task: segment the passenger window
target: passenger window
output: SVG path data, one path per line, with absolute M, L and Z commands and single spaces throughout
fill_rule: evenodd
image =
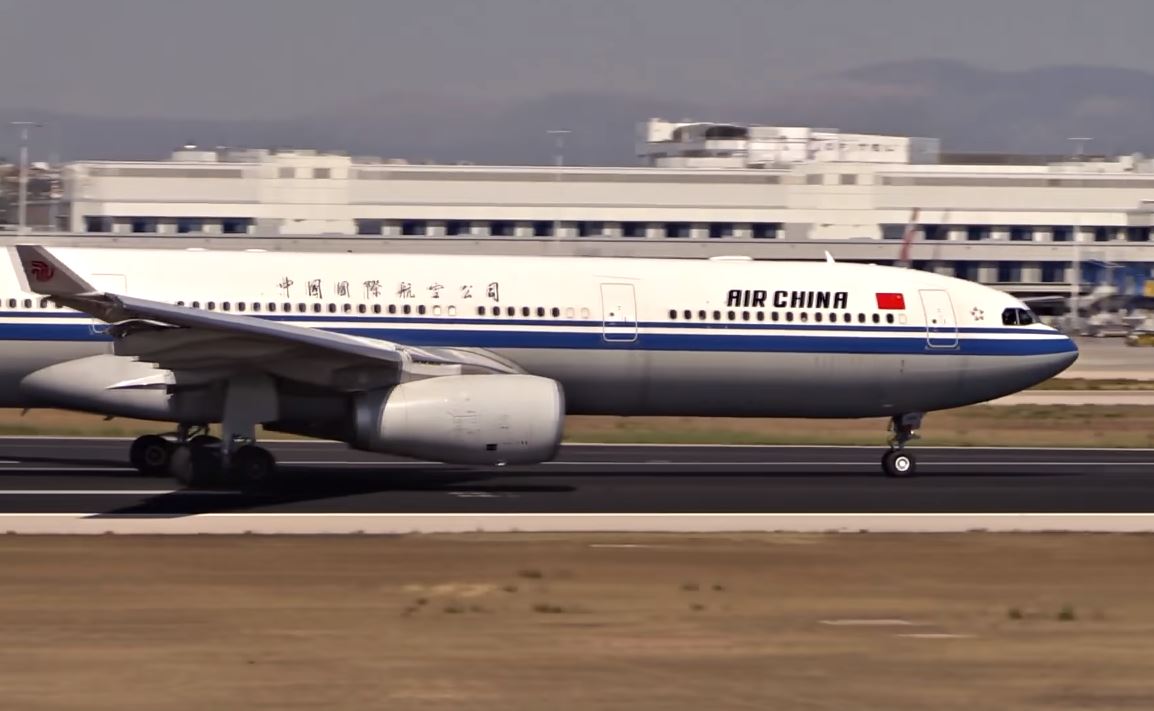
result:
M 15 299 L 10 299 L 9 298 L 8 303 L 9 308 L 16 308 L 17 306 L 17 300 Z
M 698 315 L 699 320 L 703 320 L 702 321 L 706 320 L 707 316 L 706 311 L 702 310 L 699 310 Z
M 746 311 L 742 311 L 742 320 L 745 321 L 749 321 L 750 319 L 750 312 Z
M 758 311 L 756 314 L 756 320 L 760 322 L 762 322 L 765 320 L 765 316 L 764 312 Z
M 830 324 L 831 323 L 835 323 L 839 320 L 836 313 L 831 313 L 829 317 Z
M 875 325 L 876 324 L 880 323 L 880 318 L 879 314 L 875 313 L 873 314 L 872 315 L 872 321 Z
M 382 310 L 380 304 L 374 304 L 372 308 L 373 313 L 376 314 L 381 314 Z
M 683 316 L 684 320 L 692 320 L 692 311 L 687 309 L 683 311 Z
M 582 319 L 586 319 L 590 318 L 590 310 L 587 308 L 582 308 L 581 311 L 581 317 Z
M 26 299 L 22 302 L 25 309 L 30 308 L 32 307 L 32 303 L 31 299 Z
M 422 304 L 418 306 L 418 314 L 421 315 L 425 315 L 426 313 L 426 306 Z
M 312 309 L 313 313 L 321 313 L 323 309 L 322 305 L 319 303 L 315 303 L 312 305 Z
M 209 311 L 215 310 L 215 302 L 209 301 L 211 302 L 207 302 L 206 306 L 207 310 L 211 310 Z
M 359 304 L 357 308 L 358 312 L 358 313 L 363 314 L 367 313 L 367 306 L 364 304 Z
M 484 306 L 478 306 L 477 309 L 477 315 L 482 316 L 486 315 L 486 307 Z
M 511 307 L 507 307 L 506 312 L 509 317 L 515 317 L 516 313 L 516 311 L 515 307 L 509 306 Z
M 794 316 L 793 312 L 786 312 L 785 316 L 785 320 L 792 323 L 794 320 Z
M 434 305 L 432 309 L 432 312 L 434 316 L 440 316 L 442 312 L 441 310 L 441 306 L 439 305 Z
M 556 307 L 553 307 L 551 311 L 552 316 L 556 318 L 560 316 L 560 309 Z
M 733 311 L 728 311 L 727 316 L 728 320 L 731 321 L 735 320 L 735 312 Z
M 823 315 L 819 312 L 814 314 L 814 321 L 820 323 L 823 319 Z
M 799 320 L 803 323 L 809 322 L 808 321 L 808 313 L 806 312 L 801 312 L 799 316 Z
M 407 304 L 405 304 L 402 310 L 404 315 L 410 315 L 412 311 L 411 305 Z
M 447 312 L 450 317 L 452 317 L 456 316 L 457 312 L 457 310 L 455 306 L 450 305 L 448 308 Z
M 200 302 L 198 301 L 193 301 L 192 304 L 192 308 L 199 309 L 200 307 Z
M 391 303 L 388 307 L 388 312 L 391 316 L 396 314 L 396 305 L 392 304 Z
M 544 317 L 546 314 L 546 309 L 543 307 L 537 307 L 536 312 L 537 316 L 540 317 Z
M 859 313 L 857 319 L 859 324 L 860 323 L 865 323 L 866 319 L 865 314 L 863 313 Z
M 332 314 L 336 313 L 337 309 L 336 304 L 334 303 L 329 303 L 327 306 L 328 313 Z
M 177 300 L 176 305 L 181 307 L 185 306 L 185 302 L 183 301 L 178 301 Z
M 721 320 L 721 315 L 720 311 L 714 310 L 713 313 L 713 320 L 717 321 Z
M 343 312 L 347 314 L 352 312 L 353 309 L 351 304 L 347 303 L 343 303 L 342 308 Z
M 40 300 L 40 308 L 47 308 L 48 306 L 48 300 L 49 299 L 45 298 Z
M 242 302 L 238 302 L 237 307 L 237 311 L 240 312 L 245 312 L 247 307 L 246 303 Z
M 886 321 L 889 325 L 894 323 L 894 316 L 892 313 L 886 315 Z
M 525 306 L 527 307 L 522 307 L 522 317 L 528 317 L 531 315 L 531 311 L 529 307 Z
M 571 307 L 567 307 L 565 311 L 566 318 L 574 318 L 575 314 L 575 310 Z
M 677 311 L 672 309 L 669 312 L 669 319 L 672 320 L 677 320 Z

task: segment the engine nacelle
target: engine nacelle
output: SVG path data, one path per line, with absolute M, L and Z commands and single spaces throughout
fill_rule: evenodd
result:
M 564 396 L 559 383 L 543 377 L 516 374 L 435 377 L 401 384 L 386 390 L 374 391 L 358 396 L 355 402 L 353 446 L 364 450 L 455 464 L 532 464 L 552 459 L 557 453 L 562 437 L 565 411 Z

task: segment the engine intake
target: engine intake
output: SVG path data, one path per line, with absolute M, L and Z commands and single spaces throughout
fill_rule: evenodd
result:
M 353 446 L 359 449 L 455 464 L 532 464 L 552 459 L 557 453 L 562 438 L 565 410 L 564 395 L 558 382 L 542 377 L 518 374 L 440 376 L 406 383 L 391 388 L 362 394 L 355 400 Z

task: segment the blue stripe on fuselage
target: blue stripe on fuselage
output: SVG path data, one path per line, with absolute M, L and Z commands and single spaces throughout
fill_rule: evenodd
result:
M 1067 353 L 1077 350 L 1070 339 L 1057 337 L 1037 338 L 1038 332 L 1019 329 L 970 331 L 960 329 L 956 347 L 929 347 L 923 327 L 882 327 L 778 325 L 744 325 L 705 328 L 695 323 L 693 333 L 652 333 L 641 326 L 634 341 L 623 342 L 604 339 L 601 321 L 518 321 L 434 319 L 367 318 L 356 315 L 337 316 L 270 317 L 278 321 L 316 324 L 362 322 L 366 325 L 326 328 L 335 332 L 414 345 L 495 348 L 591 349 L 720 352 L 905 354 L 1036 355 Z M 9 317 L 21 317 L 22 323 L 0 323 L 0 340 L 49 341 L 108 341 L 108 336 L 96 331 L 90 324 L 54 322 L 62 317 L 76 319 L 74 314 L 0 314 Z M 988 332 L 1031 334 L 1030 338 L 982 338 L 976 336 Z M 443 328 L 411 328 L 414 323 L 435 323 Z M 548 331 L 533 326 L 562 326 L 574 330 Z M 468 328 L 483 322 L 486 326 L 503 326 L 499 330 Z M 758 333 L 754 330 L 796 331 L 792 333 Z M 867 336 L 857 334 L 885 332 L 892 336 Z M 652 324 L 670 330 L 670 323 Z M 827 335 L 836 330 L 843 335 Z M 942 341 L 954 339 L 942 335 Z

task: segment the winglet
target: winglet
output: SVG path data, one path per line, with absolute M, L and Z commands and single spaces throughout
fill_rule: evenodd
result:
M 835 261 L 833 257 L 829 251 L 825 251 L 825 258 L 827 263 L 835 263 Z
M 50 296 L 71 296 L 98 293 L 94 287 L 79 276 L 41 245 L 22 244 L 14 246 L 15 254 L 20 267 L 17 271 L 23 284 L 30 292 Z

